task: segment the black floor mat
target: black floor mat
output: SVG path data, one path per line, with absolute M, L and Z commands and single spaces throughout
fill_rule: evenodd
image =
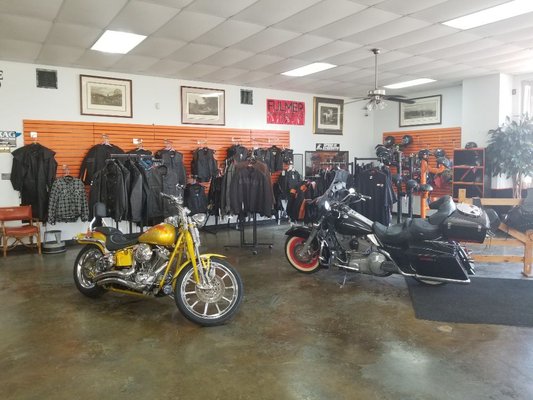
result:
M 423 285 L 412 279 L 406 278 L 407 283 L 415 314 L 418 319 L 457 323 L 488 324 L 533 327 L 533 282 L 524 280 L 514 279 L 472 278 L 471 283 L 466 285 L 456 284 L 449 284 L 438 287 L 434 287 Z

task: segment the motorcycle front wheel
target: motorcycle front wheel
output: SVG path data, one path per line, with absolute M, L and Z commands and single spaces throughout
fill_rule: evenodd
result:
M 79 291 L 86 296 L 93 298 L 101 296 L 105 291 L 105 289 L 95 283 L 93 279 L 97 272 L 97 262 L 102 257 L 102 253 L 98 247 L 93 245 L 88 245 L 82 248 L 75 261 L 73 275 L 75 284 Z
M 300 272 L 305 273 L 311 273 L 315 272 L 319 269 L 320 265 L 318 250 L 315 245 L 315 243 L 311 244 L 307 252 L 301 253 L 306 239 L 300 237 L 292 236 L 287 239 L 285 246 L 285 254 L 291 266 Z
M 210 283 L 208 287 L 200 287 L 196 282 L 194 278 L 194 270 L 192 264 L 187 265 L 180 273 L 177 279 L 175 293 L 175 301 L 178 308 L 183 315 L 188 319 L 193 322 L 203 326 L 211 326 L 222 325 L 231 319 L 237 312 L 242 302 L 243 296 L 243 284 L 240 275 L 230 263 L 220 258 L 212 257 L 210 263 L 208 274 L 210 278 Z

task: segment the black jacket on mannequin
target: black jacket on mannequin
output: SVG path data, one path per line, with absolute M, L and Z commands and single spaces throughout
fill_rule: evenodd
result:
M 21 192 L 21 205 L 31 205 L 33 217 L 38 218 L 42 221 L 46 221 L 48 206 L 48 198 L 51 187 L 56 175 L 57 165 L 55 158 L 55 152 L 37 143 L 24 146 L 13 151 L 13 161 L 10 180 L 14 189 Z

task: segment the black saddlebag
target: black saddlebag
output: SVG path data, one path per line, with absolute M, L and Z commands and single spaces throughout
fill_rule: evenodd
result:
M 448 240 L 467 242 L 483 243 L 487 234 L 490 229 L 490 221 L 485 211 L 482 211 L 480 216 L 467 215 L 457 210 L 452 213 L 442 224 L 443 234 Z
M 418 245 L 411 245 L 406 252 L 411 266 L 415 271 L 417 276 L 422 277 L 459 281 L 469 281 L 468 274 L 464 267 L 457 245 L 443 242 L 425 242 Z

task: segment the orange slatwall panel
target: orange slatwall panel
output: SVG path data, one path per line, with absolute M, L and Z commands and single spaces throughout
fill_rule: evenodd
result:
M 226 151 L 232 145 L 238 143 L 248 148 L 277 146 L 287 148 L 290 144 L 290 131 L 236 129 L 216 127 L 171 126 L 109 123 L 77 122 L 34 120 L 24 120 L 24 140 L 26 144 L 31 143 L 30 131 L 38 132 L 37 142 L 56 152 L 55 158 L 58 163 L 58 176 L 63 175 L 63 165 L 68 165 L 71 175 L 78 176 L 81 163 L 85 155 L 92 146 L 102 142 L 102 135 L 108 135 L 110 143 L 116 145 L 126 151 L 137 148 L 133 143 L 134 138 L 143 140 L 143 147 L 154 152 L 165 147 L 165 140 L 170 140 L 175 150 L 180 151 L 184 157 L 184 162 L 188 175 L 190 175 L 192 156 L 192 152 L 199 147 L 208 147 L 215 150 L 215 158 L 221 168 L 226 157 Z M 273 180 L 277 179 L 279 173 L 273 174 Z
M 429 129 L 408 131 L 388 132 L 383 132 L 383 140 L 388 136 L 393 136 L 397 144 L 401 142 L 403 135 L 411 135 L 413 139 L 413 143 L 408 146 L 402 148 L 403 155 L 407 157 L 411 154 L 418 154 L 418 150 L 425 149 L 433 150 L 440 148 L 445 150 L 447 158 L 453 159 L 453 150 L 461 146 L 461 127 L 453 127 L 447 128 Z M 442 188 L 436 189 L 432 192 L 431 197 L 439 197 L 447 194 L 451 194 L 452 190 L 451 183 Z M 430 155 L 430 166 L 436 167 L 436 158 Z

